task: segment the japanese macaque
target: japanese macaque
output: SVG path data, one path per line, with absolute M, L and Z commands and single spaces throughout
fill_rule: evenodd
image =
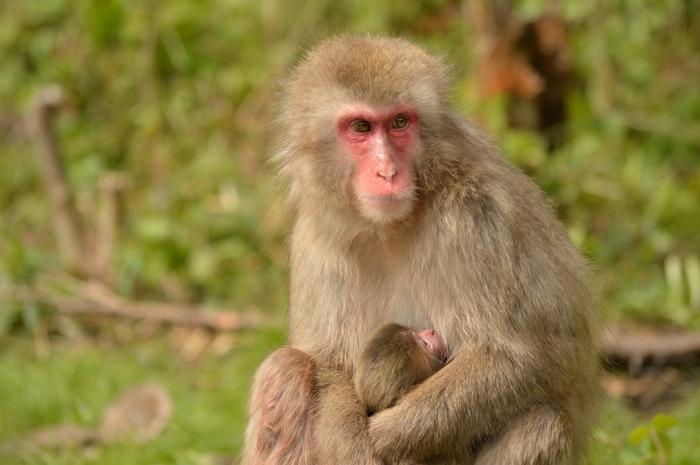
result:
M 380 328 L 366 345 L 359 358 L 354 377 L 354 384 L 360 400 L 369 415 L 390 407 L 407 392 L 439 370 L 445 362 L 446 349 L 438 333 L 431 328 L 418 332 L 392 322 Z
M 529 178 L 509 164 L 481 131 L 452 112 L 448 104 L 448 72 L 442 61 L 404 39 L 355 35 L 327 40 L 310 51 L 293 72 L 287 84 L 281 116 L 279 161 L 291 184 L 291 203 L 297 212 L 291 240 L 289 346 L 272 353 L 258 370 L 252 389 L 244 464 L 351 464 L 438 463 L 471 455 L 476 464 L 512 464 L 567 465 L 579 463 L 594 414 L 597 367 L 595 309 L 586 262 L 568 238 L 542 193 Z M 402 396 L 393 406 L 368 417 L 352 382 L 363 348 L 373 330 L 393 321 L 412 328 L 435 328 L 450 351 L 449 363 Z

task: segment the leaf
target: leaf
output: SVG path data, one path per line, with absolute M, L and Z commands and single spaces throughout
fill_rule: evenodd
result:
M 657 431 L 662 432 L 667 430 L 677 425 L 679 421 L 674 417 L 664 413 L 659 413 L 652 418 L 651 424 Z
M 664 451 L 667 455 L 670 454 L 672 447 L 672 442 L 670 437 L 667 433 L 663 432 L 659 434 L 659 440 L 662 446 Z
M 634 445 L 638 445 L 649 438 L 650 429 L 648 425 L 640 425 L 630 432 L 628 436 L 628 441 Z

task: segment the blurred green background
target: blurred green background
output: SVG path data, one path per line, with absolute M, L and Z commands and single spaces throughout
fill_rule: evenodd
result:
M 338 32 L 383 32 L 410 37 L 455 64 L 454 110 L 486 127 L 502 146 L 507 157 L 534 178 L 549 195 L 572 238 L 592 262 L 602 291 L 604 317 L 611 321 L 692 329 L 700 327 L 700 29 L 698 0 L 636 0 L 459 2 L 454 0 L 390 1 L 175 0 L 163 1 L 95 0 L 3 0 L 0 4 L 0 344 L 0 459 L 1 463 L 200 464 L 228 463 L 236 458 L 242 438 L 247 392 L 256 365 L 275 347 L 283 343 L 287 285 L 286 235 L 292 220 L 284 205 L 285 192 L 268 161 L 274 140 L 270 125 L 277 117 L 279 82 L 307 46 Z M 124 299 L 197 304 L 242 310 L 255 309 L 265 316 L 265 328 L 229 335 L 124 320 L 66 316 L 42 302 L 12 297 L 15 289 L 37 289 L 70 297 L 87 273 L 67 267 L 58 250 L 53 215 L 37 162 L 37 140 L 25 124 L 38 90 L 52 83 L 62 86 L 66 102 L 52 120 L 83 232 L 86 256 L 100 248 L 105 179 L 120 179 L 119 221 L 99 281 Z M 607 399 L 591 447 L 590 464 L 698 464 L 700 453 L 693 443 L 700 433 L 700 393 L 691 368 L 683 372 L 682 394 L 642 412 L 627 399 Z M 547 14 L 566 26 L 566 34 L 558 37 L 566 69 L 564 91 L 558 94 L 566 114 L 545 132 L 529 119 L 518 128 L 512 115 L 536 109 L 538 92 L 507 84 L 485 92 L 495 61 L 483 50 L 493 39 L 515 57 L 503 37 L 523 30 L 502 28 L 489 35 L 477 13 L 496 13 L 501 7 L 516 25 L 534 24 Z M 68 422 L 95 426 L 105 405 L 123 389 L 141 381 L 155 381 L 167 387 L 174 401 L 173 419 L 161 437 L 144 444 L 125 442 L 91 449 L 31 450 L 15 445 L 30 432 L 47 424 Z M 661 409 L 670 415 L 651 419 Z

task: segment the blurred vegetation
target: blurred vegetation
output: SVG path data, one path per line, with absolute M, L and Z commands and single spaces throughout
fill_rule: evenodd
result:
M 455 64 L 454 106 L 458 112 L 489 128 L 510 158 L 547 190 L 572 237 L 595 265 L 608 318 L 700 327 L 700 29 L 698 0 L 563 0 L 557 13 L 570 24 L 576 84 L 567 96 L 568 118 L 563 142 L 550 152 L 541 134 L 507 127 L 505 98 L 481 98 L 475 76 L 474 35 L 460 2 L 452 0 L 391 1 L 171 0 L 166 2 L 115 0 L 4 0 L 0 10 L 0 288 L 37 284 L 43 275 L 62 271 L 53 234 L 52 213 L 35 164 L 35 147 L 20 123 L 38 88 L 54 82 L 63 86 L 70 103 L 58 118 L 56 127 L 78 209 L 88 226 L 98 222 L 100 182 L 113 171 L 125 176 L 123 220 L 110 267 L 109 283 L 124 297 L 221 304 L 236 308 L 256 307 L 280 317 L 286 306 L 286 236 L 290 219 L 283 202 L 284 192 L 267 161 L 274 136 L 269 124 L 276 116 L 278 82 L 306 47 L 335 32 L 384 32 L 411 37 Z M 51 418 L 93 416 L 108 387 L 99 384 L 87 393 L 84 381 L 106 375 L 109 383 L 124 385 L 137 373 L 154 373 L 177 391 L 182 379 L 166 361 L 155 361 L 159 367 L 132 367 L 134 353 L 54 354 L 51 362 L 28 359 L 19 327 L 36 333 L 45 314 L 38 305 L 0 303 L 0 344 L 6 354 L 0 357 L 0 435 L 20 432 Z M 206 447 L 182 436 L 200 435 L 203 445 L 223 412 L 211 403 L 197 407 L 182 399 L 177 408 L 212 409 L 213 423 L 194 419 L 162 440 L 166 451 L 184 440 L 186 447 L 224 449 L 220 430 Z M 175 448 L 171 455 L 102 457 L 98 463 L 211 463 Z M 220 384 L 233 392 L 221 398 L 236 404 L 223 414 L 234 412 L 230 447 L 236 450 L 247 383 Z M 635 420 L 625 421 L 603 417 L 621 450 L 644 446 L 649 429 L 627 444 L 624 437 Z M 236 371 L 248 381 L 261 354 L 250 356 L 235 352 L 220 369 Z M 595 463 L 656 463 L 657 455 L 631 454 L 621 459 L 612 445 L 608 455 L 594 451 Z M 527 0 L 514 3 L 518 16 L 526 20 L 544 13 L 550 1 Z M 44 397 L 29 389 L 15 402 L 6 401 L 28 383 L 60 388 Z M 86 397 L 88 405 L 77 411 L 62 411 L 73 396 Z M 699 417 L 680 427 L 683 438 L 700 430 Z M 73 463 L 70 458 L 31 457 L 27 463 Z M 698 463 L 700 456 L 681 451 L 673 463 Z M 678 430 L 660 419 L 663 432 Z M 212 403 L 217 393 L 206 393 Z

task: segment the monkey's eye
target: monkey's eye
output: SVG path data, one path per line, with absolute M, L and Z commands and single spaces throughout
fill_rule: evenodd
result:
M 401 130 L 406 128 L 409 124 L 409 118 L 405 115 L 398 115 L 393 119 L 391 128 L 394 129 Z
M 352 122 L 351 121 L 350 127 L 353 132 L 358 133 L 366 133 L 370 132 L 371 128 L 371 124 L 368 121 L 364 120 L 356 120 Z

